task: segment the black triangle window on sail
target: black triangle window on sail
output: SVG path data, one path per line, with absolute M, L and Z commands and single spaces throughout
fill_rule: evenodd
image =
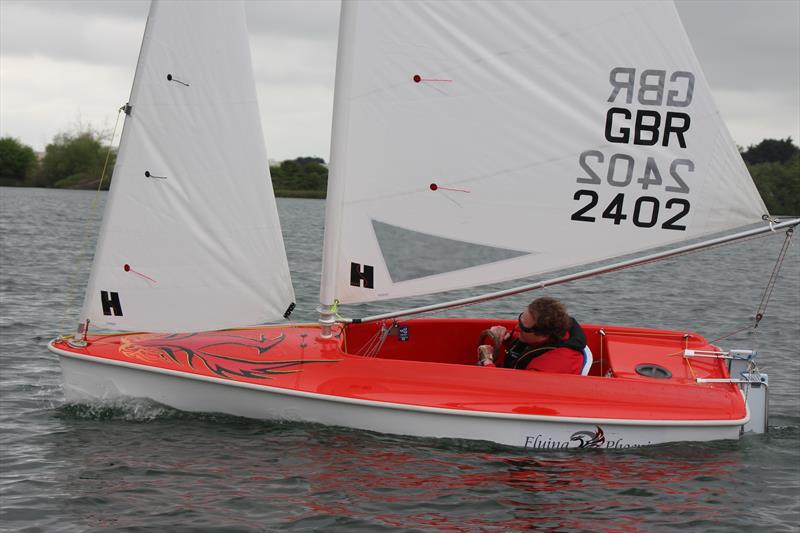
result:
M 372 225 L 382 254 L 391 278 L 395 283 L 492 263 L 530 254 L 531 252 L 494 247 L 441 237 L 403 228 L 372 219 Z

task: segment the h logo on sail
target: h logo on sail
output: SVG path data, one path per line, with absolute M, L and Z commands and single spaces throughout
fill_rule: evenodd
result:
M 374 268 L 370 265 L 364 265 L 362 270 L 360 263 L 351 262 L 350 277 L 350 285 L 356 287 L 361 287 L 363 283 L 363 288 L 374 289 Z
M 107 316 L 123 316 L 121 304 L 118 292 L 111 292 L 102 290 L 101 293 L 101 302 L 103 310 L 103 314 Z

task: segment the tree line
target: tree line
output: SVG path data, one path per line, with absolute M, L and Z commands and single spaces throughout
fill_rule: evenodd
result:
M 90 129 L 58 134 L 46 148 L 43 154 L 37 155 L 32 148 L 11 137 L 0 138 L 0 186 L 17 186 L 80 189 L 97 189 L 105 166 L 105 175 L 101 188 L 108 191 L 116 158 L 116 150 L 109 151 L 109 146 L 104 141 L 101 133 Z M 287 197 L 326 198 L 328 168 L 320 157 L 300 157 L 295 159 L 284 161 L 269 167 L 275 195 Z
M 89 189 L 97 188 L 103 168 L 108 160 L 103 189 L 108 189 L 116 155 L 103 141 L 100 133 L 90 129 L 58 134 L 40 157 L 28 146 L 11 137 L 0 138 L 0 186 L 20 186 Z M 800 150 L 790 137 L 785 139 L 765 139 L 759 143 L 739 150 L 770 213 L 774 215 L 800 215 Z M 324 198 L 326 193 L 328 170 L 324 160 L 318 157 L 299 157 L 270 167 L 273 187 L 277 196 L 291 197 Z
M 766 139 L 757 144 L 749 146 L 745 151 L 740 149 L 743 158 L 770 213 L 774 215 L 800 215 L 800 150 L 790 137 L 782 140 Z

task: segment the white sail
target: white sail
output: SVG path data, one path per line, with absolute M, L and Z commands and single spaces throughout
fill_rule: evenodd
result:
M 156 1 L 151 5 L 123 134 L 82 313 L 93 325 L 123 330 L 194 331 L 260 323 L 280 318 L 294 298 L 272 187 L 259 117 L 243 3 Z
M 758 221 L 767 211 L 712 100 L 710 91 L 672 2 L 503 2 L 491 0 L 466 2 L 345 2 L 342 11 L 321 295 L 322 304 L 394 298 L 498 282 L 592 262 L 700 237 Z

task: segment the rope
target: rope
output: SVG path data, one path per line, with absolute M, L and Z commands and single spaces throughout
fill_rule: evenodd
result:
M 698 378 L 692 366 L 691 362 L 689 358 L 684 357 L 684 361 L 685 361 L 689 369 L 693 379 L 694 379 Z M 684 347 L 684 354 L 688 347 L 688 346 L 690 334 L 685 334 L 684 337 L 685 342 Z
M 338 312 L 338 307 L 340 303 L 339 299 L 335 299 L 329 310 L 331 314 L 333 314 L 335 318 L 339 320 L 340 321 L 345 321 L 345 318 L 341 316 Z
M 387 327 L 383 321 L 380 321 L 376 332 L 367 341 L 357 353 L 359 355 L 366 357 L 376 357 L 382 348 L 392 328 L 396 325 L 396 321 L 393 321 L 392 326 Z
M 107 168 L 113 148 L 113 141 L 115 137 L 121 114 L 127 106 L 123 106 L 119 108 L 114 127 L 109 141 L 108 148 L 97 189 L 91 204 L 89 213 L 84 220 L 83 235 L 82 243 L 80 249 L 85 251 L 87 247 L 89 238 L 89 224 L 95 211 L 96 211 L 99 198 L 105 178 Z M 59 331 L 64 331 L 65 326 L 67 319 L 69 304 L 73 300 L 77 276 L 84 261 L 84 254 L 79 253 L 78 258 L 75 264 L 67 286 L 67 297 L 64 303 L 64 309 L 62 319 L 59 327 Z
M 719 341 L 725 339 L 741 332 L 747 330 L 751 329 L 753 326 L 749 324 L 745 326 L 735 330 L 722 336 L 711 341 L 710 340 L 710 344 L 714 344 Z
M 794 227 L 786 229 L 784 242 L 780 250 L 774 266 L 755 314 L 753 323 L 735 330 L 711 341 L 712 344 L 749 329 L 756 330 L 760 322 L 763 318 L 770 300 L 787 253 L 790 246 L 794 231 Z
M 376 357 L 381 350 L 392 328 L 397 324 L 394 320 L 392 326 L 387 327 L 383 322 L 379 331 L 380 335 L 379 336 L 378 341 L 374 346 L 372 352 L 367 355 L 370 357 Z
M 382 344 L 380 337 L 383 331 L 383 324 L 384 323 L 380 322 L 376 331 L 358 351 L 357 354 L 366 357 L 372 357 L 376 352 L 376 346 L 378 350 Z
M 786 256 L 794 231 L 792 227 L 786 230 L 786 236 L 771 274 L 755 316 L 755 322 L 753 327 L 756 328 L 759 322 L 765 313 L 775 286 L 780 271 Z

